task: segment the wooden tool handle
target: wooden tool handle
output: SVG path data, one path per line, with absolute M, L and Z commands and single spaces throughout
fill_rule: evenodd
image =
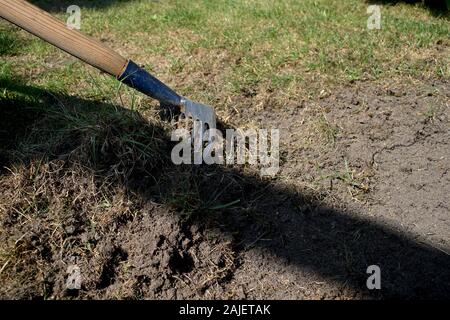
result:
M 127 65 L 127 60 L 120 55 L 99 42 L 75 30 L 69 29 L 66 24 L 55 18 L 48 13 L 23 0 L 0 0 L 0 17 L 1 17 L 20 27 L 78 58 L 99 69 L 117 77 L 121 75 Z

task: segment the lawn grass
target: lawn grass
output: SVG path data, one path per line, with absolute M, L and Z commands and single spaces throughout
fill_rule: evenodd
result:
M 423 5 L 398 4 L 381 6 L 382 22 L 381 30 L 367 30 L 367 2 L 358 0 L 342 1 L 313 0 L 309 1 L 202 1 L 108 1 L 91 2 L 89 6 L 82 6 L 81 31 L 103 41 L 126 56 L 144 65 L 183 94 L 213 105 L 220 110 L 228 110 L 235 101 L 228 98 L 238 96 L 245 92 L 273 92 L 274 107 L 304 98 L 317 96 L 324 88 L 331 90 L 336 86 L 359 80 L 370 81 L 382 81 L 395 78 L 450 78 L 449 44 L 450 26 L 448 16 L 443 12 L 439 17 Z M 38 39 L 2 21 L 0 25 L 0 70 L 12 70 L 12 74 L 20 76 L 41 87 L 94 99 L 112 99 L 118 87 L 114 80 L 102 75 Z M 50 6 L 51 1 L 34 1 L 62 19 L 66 19 L 64 3 Z
M 287 105 L 298 106 L 301 100 L 316 98 L 357 81 L 384 83 L 435 80 L 446 81 L 450 80 L 450 26 L 448 14 L 442 12 L 438 15 L 423 4 L 381 5 L 381 30 L 367 30 L 367 2 L 353 0 L 342 2 L 320 0 L 272 2 L 266 1 L 221 1 L 205 0 L 191 2 L 181 1 L 81 1 L 81 31 L 101 40 L 124 55 L 143 65 L 180 93 L 200 102 L 212 105 L 217 111 L 219 118 L 232 125 L 252 126 L 251 119 L 243 119 L 232 112 L 245 108 L 282 108 Z M 72 102 L 58 101 L 55 110 L 58 119 L 66 119 L 70 130 L 77 129 L 81 136 L 103 137 L 108 123 L 121 125 L 121 113 L 113 115 L 115 108 L 107 108 L 109 112 L 103 115 L 99 107 L 96 117 L 91 111 L 92 106 L 104 104 L 137 111 L 148 121 L 155 122 L 156 102 L 122 85 L 113 78 L 100 72 L 5 21 L 0 21 L 0 101 L 4 99 L 6 104 L 12 99 L 42 105 L 40 96 L 44 92 L 57 97 L 73 97 Z M 324 146 L 333 147 L 340 129 L 328 120 L 322 112 L 314 112 L 311 129 Z M 27 150 L 41 150 L 56 147 L 65 139 L 67 130 L 51 139 L 44 135 L 42 141 L 34 141 L 40 136 L 32 135 L 33 141 Z M 65 10 L 70 1 L 42 1 L 33 1 L 64 21 L 67 17 Z M 65 118 L 74 109 L 73 101 L 86 103 L 87 117 Z M 38 90 L 13 90 L 14 83 Z M 138 132 L 133 132 L 132 141 L 143 141 Z M 139 154 L 139 144 L 130 146 Z M 97 149 L 100 139 L 91 143 Z M 105 126 L 95 126 L 98 120 Z M 130 143 L 119 139 L 126 147 Z M 52 117 L 45 120 L 52 125 Z M 149 158 L 145 151 L 142 158 Z

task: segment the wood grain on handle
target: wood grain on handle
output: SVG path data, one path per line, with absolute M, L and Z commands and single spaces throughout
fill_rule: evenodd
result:
M 117 53 L 107 47 L 100 42 L 82 34 L 78 31 L 69 29 L 66 24 L 50 15 L 50 14 L 23 0 L 0 0 L 0 17 L 1 17 L 37 36 L 76 57 L 99 69 L 117 77 L 121 74 L 127 64 L 127 60 Z

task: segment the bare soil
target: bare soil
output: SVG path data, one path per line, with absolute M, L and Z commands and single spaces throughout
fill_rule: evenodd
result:
M 27 128 L 39 120 L 39 114 L 22 116 L 22 124 L 1 135 L 2 149 L 0 180 L 0 242 L 2 261 L 0 276 L 0 298 L 35 299 L 51 298 L 192 299 L 316 299 L 449 298 L 450 294 L 450 108 L 450 83 L 424 81 L 410 84 L 389 84 L 359 83 L 275 110 L 268 103 L 257 111 L 251 108 L 252 96 L 243 94 L 236 105 L 239 112 L 238 124 L 252 121 L 262 128 L 279 128 L 281 133 L 281 167 L 278 176 L 272 179 L 261 179 L 253 167 L 192 166 L 177 167 L 164 157 L 154 161 L 151 167 L 139 167 L 139 159 L 121 161 L 113 151 L 118 146 L 113 144 L 106 149 L 102 162 L 94 166 L 77 156 L 81 140 L 61 146 L 49 156 L 25 158 L 15 152 L 19 142 L 29 135 Z M 368 290 L 366 285 L 368 265 L 378 265 L 381 269 L 381 290 Z M 68 268 L 73 264 L 81 270 L 82 286 L 80 290 L 67 290 Z M 0 108 L 2 124 L 12 123 L 21 113 L 13 108 Z M 140 119 L 135 126 L 148 126 L 148 132 L 159 132 L 159 125 Z M 169 154 L 171 144 L 167 136 L 160 134 L 162 150 Z M 211 202 L 232 205 L 226 208 L 203 206 Z M 113 138 L 116 130 L 133 130 L 128 127 L 117 126 L 108 132 Z M 119 171 L 130 172 L 126 179 L 116 178 Z

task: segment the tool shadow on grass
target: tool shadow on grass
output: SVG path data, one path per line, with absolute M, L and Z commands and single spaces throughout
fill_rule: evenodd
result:
M 2 80 L 0 84 L 0 89 L 39 97 L 32 102 L 13 96 L 0 100 L 0 133 L 1 167 L 9 168 L 20 163 L 28 164 L 35 158 L 47 161 L 81 162 L 81 166 L 90 167 L 95 173 L 95 179 L 101 180 L 113 175 L 112 181 L 146 201 L 157 202 L 183 214 L 187 222 L 205 227 L 214 226 L 225 234 L 232 236 L 234 250 L 243 253 L 252 247 L 276 257 L 281 265 L 290 265 L 314 273 L 375 298 L 384 297 L 450 298 L 450 258 L 446 253 L 415 241 L 411 236 L 397 231 L 387 225 L 363 218 L 361 214 L 343 211 L 324 205 L 320 199 L 320 195 L 303 193 L 277 183 L 262 180 L 258 177 L 244 174 L 238 169 L 219 166 L 187 166 L 183 167 L 172 165 L 169 157 L 172 144 L 163 127 L 156 123 L 150 123 L 133 111 L 114 105 L 46 92 L 40 89 Z M 173 206 L 173 196 L 194 184 L 196 188 L 197 204 Z M 369 291 L 366 287 L 368 265 L 377 265 L 381 268 L 382 290 Z M 52 141 L 62 132 L 69 132 L 65 139 L 45 150 L 33 143 L 33 134 L 43 135 L 39 141 Z M 92 141 L 92 136 L 109 141 L 85 149 L 82 156 L 76 156 L 85 141 Z M 70 123 L 74 118 L 88 121 L 74 126 Z M 227 203 L 236 203 L 231 206 L 219 206 Z M 132 149 L 135 155 L 125 155 Z

